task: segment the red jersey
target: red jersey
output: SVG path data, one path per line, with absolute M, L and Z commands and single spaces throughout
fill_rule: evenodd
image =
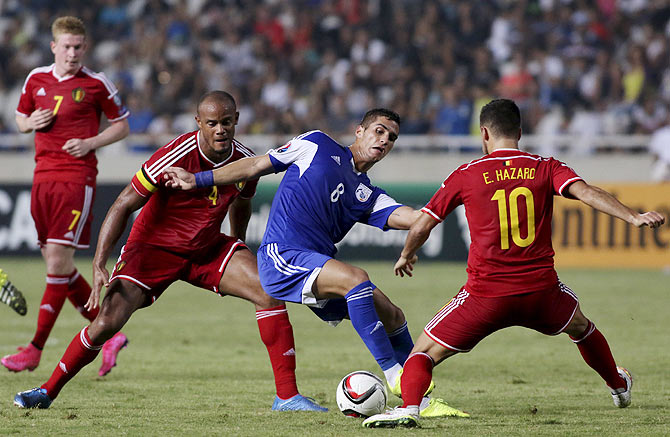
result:
M 16 114 L 27 117 L 38 108 L 52 108 L 55 116 L 51 124 L 35 132 L 35 157 L 36 165 L 34 178 L 35 182 L 49 181 L 78 182 L 91 185 L 95 183 L 97 172 L 97 160 L 94 151 L 89 152 L 85 157 L 76 158 L 61 149 L 68 139 L 85 139 L 98 135 L 101 115 L 103 111 L 110 122 L 121 120 L 129 116 L 129 112 L 123 105 L 115 87 L 103 73 L 96 73 L 85 67 L 81 67 L 77 73 L 71 76 L 59 77 L 55 71 L 55 63 L 50 66 L 40 67 L 31 71 L 25 81 Z
M 466 288 L 471 294 L 495 297 L 529 292 L 551 288 L 558 280 L 553 261 L 554 252 L 551 240 L 552 227 L 553 195 L 569 196 L 566 190 L 567 186 L 581 178 L 567 165 L 553 158 L 546 158 L 513 149 L 499 149 L 490 154 L 459 167 L 445 181 L 429 202 L 422 210 L 441 222 L 458 205 L 464 204 L 471 237 L 467 271 L 468 277 Z
M 131 183 L 136 192 L 143 197 L 151 196 L 134 223 L 127 242 L 138 242 L 167 248 L 173 252 L 186 255 L 195 254 L 217 241 L 216 236 L 220 234 L 221 225 L 231 203 L 239 196 L 247 199 L 254 196 L 258 179 L 241 183 L 182 191 L 166 187 L 162 174 L 165 168 L 173 166 L 181 167 L 192 173 L 211 170 L 245 157 L 254 156 L 253 152 L 234 139 L 231 155 L 224 162 L 216 163 L 207 158 L 201 149 L 199 130 L 180 136 L 157 151 L 147 160 L 133 178 Z

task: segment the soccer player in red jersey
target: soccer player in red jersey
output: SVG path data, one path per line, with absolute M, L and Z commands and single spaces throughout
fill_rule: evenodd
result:
M 386 414 L 372 416 L 363 423 L 368 427 L 416 426 L 418 422 L 418 403 L 431 382 L 433 366 L 460 352 L 468 352 L 483 338 L 500 329 L 511 326 L 523 326 L 548 335 L 566 332 L 577 346 L 586 363 L 603 378 L 611 392 L 615 405 L 622 408 L 630 406 L 632 379 L 627 369 L 617 367 L 605 338 L 580 309 L 576 295 L 560 281 L 554 268 L 551 227 L 554 194 L 577 199 L 598 210 L 637 226 L 659 227 L 666 219 L 655 211 L 639 213 L 624 205 L 604 190 L 586 183 L 567 165 L 555 159 L 530 154 L 517 149 L 521 133 L 520 112 L 512 100 L 498 99 L 490 102 L 480 112 L 480 126 L 485 156 L 461 166 L 450 175 L 423 209 L 424 214 L 411 227 L 400 257 L 394 267 L 396 275 L 411 275 L 417 259 L 416 252 L 427 239 L 432 229 L 459 205 L 464 204 L 471 237 L 466 284 L 454 298 L 442 308 L 426 326 L 404 366 L 401 382 L 403 406 Z
M 35 158 L 36 164 L 31 195 L 31 213 L 37 229 L 38 241 L 46 266 L 46 288 L 40 305 L 36 332 L 30 344 L 19 348 L 19 352 L 2 358 L 1 363 L 11 371 L 33 370 L 38 366 L 45 343 L 66 299 L 70 301 L 86 319 L 94 320 L 99 310 L 84 308 L 92 289 L 73 264 L 75 249 L 89 248 L 90 230 L 92 220 L 91 209 L 95 196 L 97 165 L 95 150 L 126 137 L 129 131 L 128 120 L 129 112 L 123 105 L 115 87 L 103 73 L 96 73 L 81 64 L 87 46 L 85 26 L 77 17 L 59 17 L 53 22 L 51 47 L 55 61 L 52 65 L 33 69 L 25 80 L 16 114 L 16 122 L 20 131 L 24 133 L 35 131 Z M 117 337 L 104 346 L 102 366 L 99 373 L 104 376 L 115 365 L 116 355 L 128 340 L 120 332 Z M 99 133 L 101 113 L 107 117 L 110 125 Z
M 97 308 L 101 287 L 108 286 L 98 317 L 88 326 L 75 336 L 49 380 L 39 388 L 17 394 L 14 403 L 23 408 L 47 408 L 63 387 L 80 369 L 95 358 L 104 342 L 117 333 L 137 309 L 151 305 L 171 283 L 182 280 L 219 294 L 236 296 L 254 303 L 261 338 L 268 350 L 275 378 L 277 394 L 272 410 L 295 410 L 328 411 L 316 403 L 298 393 L 295 376 L 295 350 L 293 333 L 285 304 L 267 295 L 260 285 L 255 258 L 243 242 L 251 212 L 251 202 L 258 180 L 201 189 L 186 192 L 166 187 L 162 173 L 165 168 L 176 165 L 193 172 L 208 171 L 249 156 L 254 156 L 252 152 L 234 139 L 235 127 L 239 117 L 233 97 L 224 91 L 214 91 L 204 95 L 198 102 L 196 120 L 200 130 L 181 135 L 157 151 L 136 174 L 111 207 L 102 225 L 93 265 L 94 287 L 86 307 L 92 309 Z M 132 213 L 141 208 L 141 212 L 134 223 L 127 241 L 110 277 L 105 264 Z M 231 236 L 220 233 L 221 223 L 229 212 Z

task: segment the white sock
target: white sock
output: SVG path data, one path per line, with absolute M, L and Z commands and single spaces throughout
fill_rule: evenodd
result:
M 403 367 L 399 364 L 397 364 L 392 367 L 388 369 L 383 371 L 384 374 L 386 379 L 391 387 L 394 387 L 399 374 Z
M 426 396 L 422 398 L 419 408 L 420 410 L 424 410 L 425 408 L 429 406 L 430 400 L 431 399 L 427 396 Z

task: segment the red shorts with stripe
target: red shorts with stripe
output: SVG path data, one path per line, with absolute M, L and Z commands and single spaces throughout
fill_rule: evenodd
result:
M 208 250 L 189 256 L 174 253 L 164 248 L 147 244 L 135 242 L 127 243 L 123 248 L 111 276 L 110 281 L 121 279 L 129 281 L 135 284 L 145 291 L 147 298 L 145 306 L 151 305 L 171 284 L 178 280 L 183 280 L 195 286 L 219 293 L 219 285 L 226 266 L 235 251 L 242 248 L 247 249 L 246 245 L 239 239 L 220 234 L 219 238 L 209 246 Z
M 495 331 L 512 326 L 523 326 L 548 335 L 556 335 L 562 332 L 572 319 L 578 304 L 578 297 L 564 283 L 558 282 L 553 288 L 524 294 L 496 297 L 485 297 L 472 295 L 464 288 L 446 305 L 442 308 L 426 326 L 423 331 L 436 342 L 446 348 L 461 352 L 468 352 L 481 340 Z
M 38 236 L 38 243 L 42 247 L 47 243 L 69 246 L 79 249 L 89 248 L 92 218 L 92 207 L 95 196 L 95 186 L 84 185 L 76 183 L 52 181 L 33 184 L 31 192 L 31 212 L 36 228 Z

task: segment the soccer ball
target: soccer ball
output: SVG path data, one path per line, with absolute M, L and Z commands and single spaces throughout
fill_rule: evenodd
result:
M 344 415 L 352 417 L 367 417 L 384 412 L 387 401 L 387 393 L 384 382 L 375 375 L 367 371 L 360 370 L 348 374 L 339 382 L 336 392 L 336 401 L 339 408 Z

